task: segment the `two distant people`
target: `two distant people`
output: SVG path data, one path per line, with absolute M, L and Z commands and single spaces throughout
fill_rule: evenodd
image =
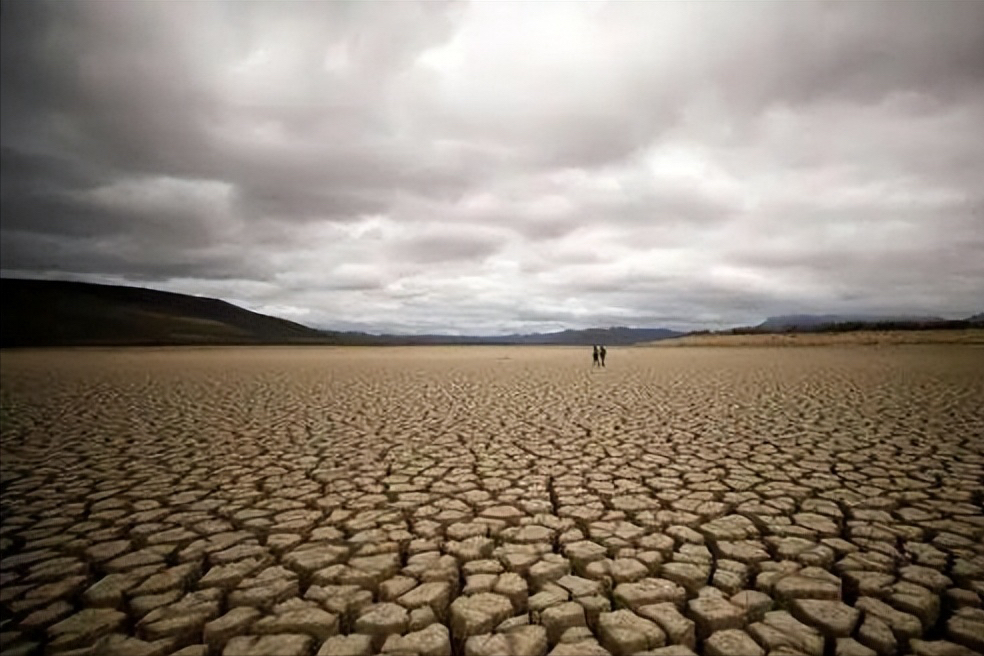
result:
M 605 367 L 605 360 L 607 352 L 605 346 L 601 345 L 593 345 L 593 366 L 598 366 Z

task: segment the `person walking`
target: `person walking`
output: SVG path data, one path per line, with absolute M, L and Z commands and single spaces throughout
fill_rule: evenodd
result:
M 593 367 L 599 366 L 599 350 L 598 345 L 593 345 Z
M 605 359 L 607 351 L 604 345 L 601 345 L 598 350 L 598 354 L 600 359 L 600 365 L 605 368 Z

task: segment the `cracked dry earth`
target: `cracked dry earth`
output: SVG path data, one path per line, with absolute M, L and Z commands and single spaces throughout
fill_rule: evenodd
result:
M 938 347 L 759 349 L 612 349 L 607 370 L 591 369 L 589 349 L 506 347 L 383 349 L 176 349 L 4 352 L 2 360 L 2 526 L 0 530 L 0 646 L 3 654 L 239 656 L 243 655 L 412 654 L 424 656 L 522 654 L 872 655 L 984 653 L 984 408 L 984 348 Z

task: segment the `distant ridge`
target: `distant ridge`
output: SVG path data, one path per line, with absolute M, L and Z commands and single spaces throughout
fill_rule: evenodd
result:
M 474 336 L 462 336 L 437 334 L 423 335 L 375 335 L 367 333 L 334 333 L 349 343 L 373 345 L 576 345 L 582 346 L 596 344 L 610 346 L 622 346 L 662 340 L 680 336 L 685 333 L 664 329 L 612 327 L 542 333 Z
M 975 328 L 984 324 L 984 313 L 979 313 L 964 319 L 950 320 L 932 316 L 901 315 L 897 316 L 851 315 L 828 314 L 824 315 L 814 315 L 806 314 L 771 317 L 756 326 L 744 326 L 716 331 L 694 331 L 691 335 L 718 334 L 747 335 L 752 334 L 801 333 L 837 333 L 861 331 L 872 331 L 957 330 Z
M 0 343 L 1 347 L 284 344 L 362 345 L 586 345 L 626 346 L 675 338 L 687 334 L 663 328 L 613 327 L 526 334 L 460 336 L 439 334 L 423 335 L 395 335 L 319 330 L 298 323 L 246 310 L 221 300 L 136 287 L 65 281 L 0 278 Z M 688 334 L 747 334 L 960 329 L 984 325 L 984 312 L 957 321 L 928 316 L 886 316 L 831 314 L 801 314 L 770 317 L 758 325 L 715 331 L 698 331 Z
M 525 335 L 510 335 L 500 339 L 507 343 L 524 344 L 555 344 L 578 345 L 603 344 L 607 346 L 614 345 L 628 345 L 678 337 L 684 333 L 662 328 L 642 328 L 612 327 L 610 328 L 596 328 L 580 330 L 567 330 L 551 333 L 537 333 Z
M 476 344 L 535 345 L 628 345 L 676 337 L 682 334 L 671 330 L 619 327 L 496 336 L 411 335 L 377 335 L 366 333 L 319 330 L 286 320 L 249 311 L 222 300 L 128 286 L 107 285 L 81 282 L 0 278 L 0 347 L 205 345 L 270 344 L 381 345 L 455 345 Z
M 881 316 L 858 314 L 824 314 L 820 315 L 808 314 L 799 314 L 770 317 L 760 324 L 756 328 L 766 331 L 778 331 L 794 329 L 805 330 L 838 324 L 872 324 L 895 323 L 931 323 L 944 321 L 941 317 L 903 315 Z
M 44 346 L 221 344 L 273 344 L 328 340 L 325 334 L 297 323 L 249 311 L 221 300 L 133 287 L 76 282 L 1 278 L 0 283 L 0 347 Z

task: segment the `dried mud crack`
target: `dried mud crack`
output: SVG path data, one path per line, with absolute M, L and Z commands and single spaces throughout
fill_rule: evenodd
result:
M 0 653 L 14 655 L 191 656 L 373 654 L 430 656 L 644 654 L 950 655 L 984 653 L 984 349 L 962 346 L 874 348 L 613 349 L 606 370 L 591 370 L 589 353 L 569 348 L 193 349 L 4 352 L 2 360 L 2 439 L 0 447 Z

